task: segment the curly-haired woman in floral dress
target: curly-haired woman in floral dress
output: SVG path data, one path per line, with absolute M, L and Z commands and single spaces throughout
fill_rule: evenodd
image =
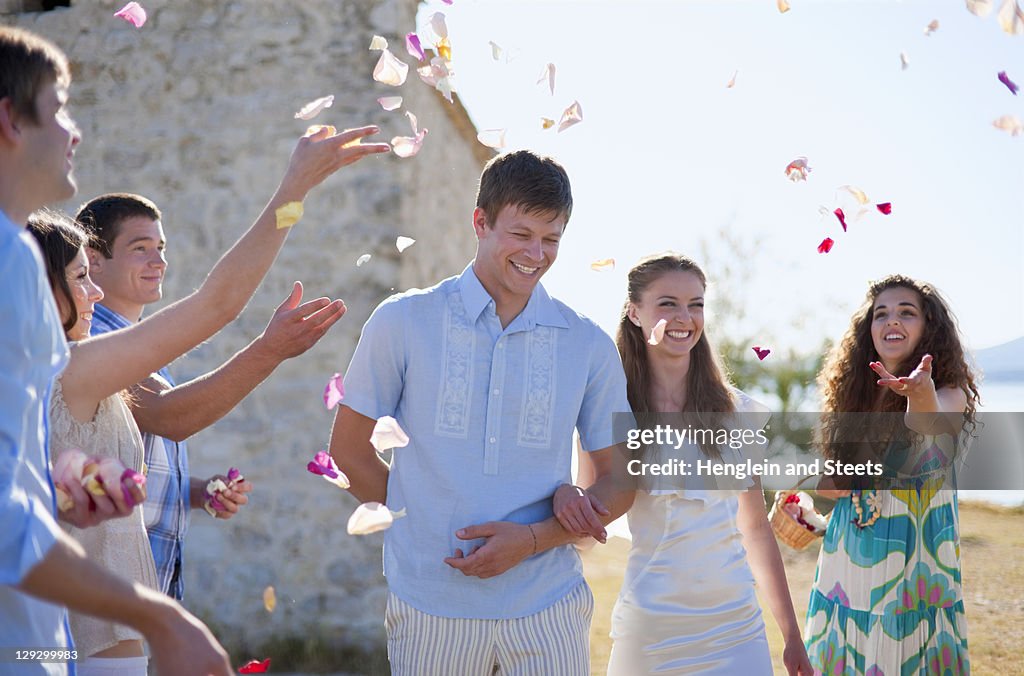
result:
M 837 499 L 821 550 L 803 634 L 816 674 L 968 674 L 967 628 L 961 586 L 958 510 L 951 470 L 958 450 L 973 431 L 979 395 L 953 316 L 934 286 L 895 274 L 871 285 L 864 305 L 854 314 L 849 329 L 826 361 L 819 378 L 824 400 L 820 444 L 826 458 L 851 464 L 874 458 L 883 464 L 888 490 L 873 490 L 883 483 L 842 486 L 825 477 L 818 492 Z

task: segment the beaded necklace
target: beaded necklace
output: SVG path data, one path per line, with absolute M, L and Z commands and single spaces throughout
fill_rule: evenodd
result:
M 881 495 L 875 491 L 866 491 L 865 501 L 867 502 L 870 512 L 869 518 L 865 521 L 861 501 L 862 490 L 856 489 L 851 492 L 851 500 L 856 515 L 852 522 L 860 529 L 873 525 L 880 517 L 881 513 Z

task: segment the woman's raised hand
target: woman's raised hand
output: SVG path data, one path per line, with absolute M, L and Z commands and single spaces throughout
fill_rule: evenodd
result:
M 932 377 L 932 365 L 933 357 L 929 354 L 925 354 L 918 365 L 908 376 L 898 377 L 890 373 L 881 362 L 872 362 L 868 365 L 881 378 L 877 381 L 878 385 L 887 387 L 901 396 L 908 397 L 923 393 L 935 394 L 935 386 Z

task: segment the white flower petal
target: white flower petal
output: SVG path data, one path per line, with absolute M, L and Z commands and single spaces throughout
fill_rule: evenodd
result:
M 500 149 L 505 147 L 505 137 L 506 129 L 487 129 L 478 133 L 477 138 L 479 142 L 486 146 L 496 149 Z
M 388 50 L 384 48 L 373 72 L 373 79 L 383 84 L 394 86 L 400 86 L 405 82 L 409 69 L 408 65 L 396 57 Z
M 661 318 L 652 329 L 647 342 L 651 345 L 658 345 L 663 339 L 667 323 L 667 319 Z
M 294 114 L 295 119 L 309 120 L 315 117 L 323 110 L 332 106 L 334 101 L 334 95 L 329 95 L 314 100 L 304 105 L 299 111 Z
M 388 43 L 386 39 L 378 35 L 374 35 L 369 46 L 369 50 L 373 51 L 380 50 L 386 50 L 388 47 Z
M 386 96 L 376 99 L 384 111 L 392 111 L 402 106 L 403 97 L 399 96 Z
M 357 267 L 360 267 L 366 263 L 372 258 L 371 254 L 362 254 L 356 261 Z
M 396 247 L 400 253 L 403 252 L 417 241 L 415 239 L 405 236 L 399 236 L 396 240 Z

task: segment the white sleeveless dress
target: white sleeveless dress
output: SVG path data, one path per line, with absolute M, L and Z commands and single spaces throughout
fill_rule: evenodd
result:
M 613 611 L 611 636 L 614 640 L 607 673 L 617 676 L 636 676 L 640 674 L 737 674 L 753 676 L 773 673 L 762 615 L 755 594 L 753 579 L 736 521 L 739 494 L 751 481 L 734 484 L 734 490 L 705 490 L 697 487 L 691 489 L 638 491 L 627 518 L 633 538 L 622 589 Z M 699 447 L 692 446 L 660 451 L 674 458 L 685 457 L 689 462 L 704 457 Z M 740 412 L 756 410 L 760 406 L 738 392 Z M 723 449 L 723 461 L 738 462 L 741 453 Z

